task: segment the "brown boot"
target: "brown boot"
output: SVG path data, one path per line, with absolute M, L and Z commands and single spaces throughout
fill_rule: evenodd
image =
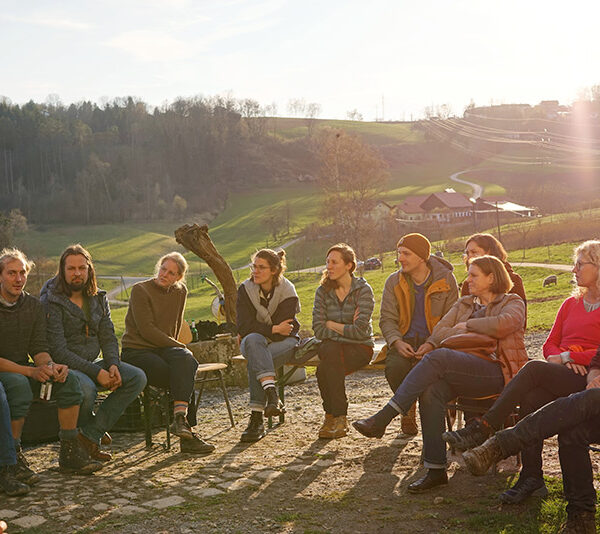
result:
M 412 436 L 418 434 L 418 429 L 416 421 L 416 402 L 411 407 L 407 415 L 401 417 L 401 429 L 403 434 Z
M 349 429 L 347 421 L 347 417 L 344 415 L 342 416 L 334 417 L 332 433 L 330 438 L 339 438 L 343 437 L 347 435 Z
M 88 453 L 90 458 L 102 462 L 107 462 L 112 460 L 112 455 L 105 451 L 100 451 L 98 444 L 89 439 L 81 433 L 78 434 L 78 439 L 81 444 Z
M 324 422 L 318 432 L 318 437 L 324 439 L 331 439 L 332 437 L 334 418 L 332 414 L 325 414 L 325 418 Z

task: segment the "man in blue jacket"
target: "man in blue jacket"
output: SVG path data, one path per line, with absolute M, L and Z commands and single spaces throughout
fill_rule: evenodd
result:
M 79 378 L 84 397 L 79 416 L 80 440 L 93 459 L 109 462 L 111 455 L 99 448 L 101 442 L 110 444 L 110 438 L 107 432 L 114 425 L 130 403 L 136 398 L 146 385 L 146 374 L 140 369 L 120 361 L 118 344 L 115 334 L 106 292 L 98 289 L 94 267 L 89 252 L 79 244 L 68 247 L 61 256 L 57 275 L 46 282 L 41 293 L 41 300 L 47 308 L 47 339 L 55 361 L 68 365 L 69 369 Z M 95 412 L 93 410 L 98 391 L 112 391 Z M 98 359 L 101 351 L 103 359 Z

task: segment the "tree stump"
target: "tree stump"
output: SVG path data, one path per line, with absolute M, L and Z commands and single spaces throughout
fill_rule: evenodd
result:
M 215 274 L 222 287 L 225 300 L 224 308 L 227 322 L 236 323 L 236 310 L 237 288 L 233 274 L 229 265 L 219 253 L 213 243 L 208 234 L 208 226 L 204 225 L 200 227 L 196 224 L 182 226 L 175 231 L 175 235 L 176 241 L 188 250 L 192 252 L 205 261 Z

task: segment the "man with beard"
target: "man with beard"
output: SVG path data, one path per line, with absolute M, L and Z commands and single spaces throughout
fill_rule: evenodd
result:
M 94 267 L 89 252 L 77 243 L 68 247 L 61 256 L 57 275 L 45 283 L 41 293 L 41 300 L 47 307 L 47 336 L 51 351 L 56 361 L 66 364 L 79 379 L 84 397 L 79 416 L 79 440 L 93 459 L 106 462 L 112 458 L 108 452 L 100 450 L 100 443 L 109 444 L 111 440 L 107 433 L 129 405 L 146 386 L 146 375 L 141 369 L 120 361 L 118 344 L 115 333 L 106 292 L 98 289 Z M 94 405 L 98 391 L 112 391 L 94 413 Z M 103 359 L 98 359 L 101 351 Z
M 59 466 L 61 471 L 70 473 L 89 474 L 101 468 L 101 464 L 90 459 L 88 454 L 77 439 L 77 423 L 82 396 L 81 388 L 77 379 L 67 366 L 56 363 L 49 354 L 44 310 L 39 300 L 24 291 L 28 275 L 33 265 L 19 249 L 5 249 L 0 252 L 0 382 L 5 392 L 10 415 L 10 430 L 8 436 L 12 435 L 12 443 L 6 434 L 5 423 L 1 426 L 5 460 L 0 472 L 0 490 L 10 495 L 20 495 L 28 492 L 29 486 L 37 482 L 40 477 L 30 469 L 21 449 L 21 436 L 26 416 L 34 396 L 39 398 L 42 384 L 53 382 L 50 394 L 44 394 L 45 400 L 49 397 L 57 403 L 58 411 L 60 446 Z

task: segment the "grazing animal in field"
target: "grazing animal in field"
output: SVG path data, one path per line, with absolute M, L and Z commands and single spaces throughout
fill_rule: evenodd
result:
M 550 275 L 546 277 L 543 282 L 543 286 L 544 288 L 553 284 L 556 285 L 557 285 L 557 276 L 555 275 Z

